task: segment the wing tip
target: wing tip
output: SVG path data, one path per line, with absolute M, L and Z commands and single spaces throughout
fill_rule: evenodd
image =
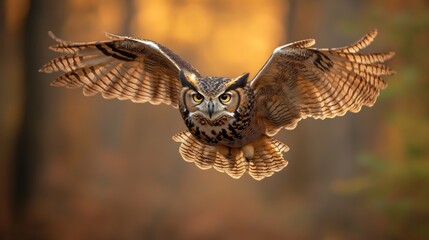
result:
M 110 39 L 113 40 L 119 40 L 126 39 L 126 37 L 115 34 L 108 32 L 104 32 L 105 36 Z
M 48 73 L 52 73 L 53 72 L 53 68 L 52 67 L 49 63 L 44 65 L 39 69 L 38 68 L 38 72 Z
M 281 46 L 276 49 L 283 49 L 287 47 L 292 48 L 308 48 L 316 44 L 316 40 L 314 39 L 306 39 L 297 41 Z
M 367 36 L 372 36 L 370 37 L 375 38 L 378 34 L 378 29 L 377 28 L 373 28 L 373 29 L 369 31 L 366 35 Z
M 56 36 L 52 31 L 48 31 L 48 36 L 56 42 L 56 44 L 48 47 L 51 51 L 58 52 L 64 52 L 65 50 L 63 48 L 70 46 L 72 43 L 68 41 L 62 39 Z
M 65 85 L 61 84 L 60 84 L 56 81 L 52 81 L 50 84 L 51 87 L 61 87 Z
M 68 42 L 56 36 L 53 32 L 49 30 L 48 32 L 48 36 L 52 39 L 59 44 L 67 44 Z
M 390 52 L 386 52 L 384 59 L 385 60 L 389 60 L 393 58 L 396 54 L 396 52 L 392 51 L 388 51 Z
M 56 36 L 50 29 L 48 32 L 48 36 L 52 38 L 53 40 L 57 41 L 58 37 L 56 37 Z
M 331 50 L 342 52 L 351 53 L 356 53 L 365 48 L 369 46 L 374 40 L 378 34 L 378 29 L 376 28 L 374 28 L 363 36 L 359 40 L 352 44 L 347 46 L 336 48 L 332 48 Z

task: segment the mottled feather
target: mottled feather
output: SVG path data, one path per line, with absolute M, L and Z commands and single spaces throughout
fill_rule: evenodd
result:
M 256 95 L 256 99 L 259 116 L 266 124 L 266 134 L 273 135 L 282 128 L 293 129 L 299 120 L 309 117 L 319 119 L 330 118 L 343 115 L 347 112 L 358 112 L 362 106 L 373 106 L 381 90 L 388 86 L 381 77 L 395 73 L 382 63 L 394 56 L 394 52 L 380 53 L 358 53 L 358 51 L 368 46 L 377 35 L 377 31 L 373 30 L 358 41 L 352 45 L 340 48 L 326 49 L 306 48 L 314 43 L 310 39 L 293 43 L 277 48 L 261 70 L 252 81 L 251 85 Z
M 60 86 L 70 88 L 76 88 L 83 87 L 83 95 L 90 96 L 101 93 L 103 97 L 108 99 L 115 98 L 122 100 L 130 100 L 134 102 L 149 102 L 153 104 L 165 103 L 174 107 L 178 107 L 178 94 L 181 87 L 178 75 L 180 69 L 200 76 L 197 70 L 184 60 L 167 48 L 152 41 L 110 34 L 106 34 L 111 40 L 95 42 L 79 43 L 70 42 L 59 39 L 49 31 L 49 35 L 58 43 L 49 48 L 54 51 L 67 54 L 53 59 L 39 70 L 48 73 L 60 71 L 65 73 L 52 82 L 52 86 Z

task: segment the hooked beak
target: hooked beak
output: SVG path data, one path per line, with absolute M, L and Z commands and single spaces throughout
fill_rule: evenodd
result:
M 210 118 L 211 118 L 214 112 L 214 104 L 212 100 L 209 100 L 208 105 L 208 113 Z

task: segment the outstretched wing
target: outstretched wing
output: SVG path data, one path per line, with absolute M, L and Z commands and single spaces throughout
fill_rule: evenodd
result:
M 390 75 L 394 72 L 381 63 L 395 56 L 393 52 L 363 54 L 358 52 L 369 45 L 377 35 L 377 31 L 373 30 L 352 45 L 340 48 L 328 49 L 320 49 L 310 48 L 316 41 L 311 39 L 300 41 L 283 46 L 276 49 L 263 67 L 251 82 L 251 86 L 256 93 L 257 111 L 267 128 L 265 132 L 269 135 L 275 135 L 281 128 L 294 129 L 299 120 L 309 117 L 318 119 L 331 118 L 344 115 L 347 111 L 358 112 L 363 105 L 372 107 L 381 90 L 388 86 L 381 77 L 385 75 Z
M 49 73 L 60 71 L 65 73 L 53 81 L 51 85 L 72 88 L 83 87 L 84 96 L 89 96 L 101 93 L 103 97 L 108 99 L 115 98 L 123 100 L 127 99 L 136 102 L 149 102 L 153 104 L 165 103 L 177 108 L 179 93 L 181 86 L 178 76 L 181 69 L 200 76 L 199 72 L 180 57 L 167 48 L 152 41 L 110 34 L 106 34 L 111 40 L 97 42 L 79 43 L 70 42 L 59 39 L 50 31 L 49 36 L 58 43 L 50 47 L 51 50 L 66 54 L 51 60 L 38 71 Z

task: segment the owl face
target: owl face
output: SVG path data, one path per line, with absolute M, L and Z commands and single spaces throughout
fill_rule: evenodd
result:
M 237 89 L 245 86 L 247 82 L 248 74 L 245 74 L 239 77 L 235 78 L 207 77 L 198 79 L 193 75 L 180 72 L 180 79 L 183 86 L 182 97 L 183 105 L 189 113 L 188 117 L 191 117 L 197 120 L 208 122 L 214 122 L 221 119 L 228 119 L 234 117 L 234 113 L 240 105 L 240 95 Z

